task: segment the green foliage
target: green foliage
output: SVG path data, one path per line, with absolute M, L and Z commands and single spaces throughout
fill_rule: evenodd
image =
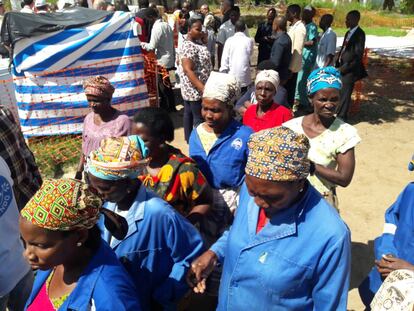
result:
M 411 14 L 413 14 L 414 12 L 414 0 L 401 0 L 400 7 L 402 13 Z

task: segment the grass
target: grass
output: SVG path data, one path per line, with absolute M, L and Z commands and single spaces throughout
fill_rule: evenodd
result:
M 81 135 L 63 135 L 61 136 L 50 136 L 33 138 L 29 139 L 29 146 L 35 156 L 38 167 L 44 177 L 59 177 L 62 175 L 66 168 L 73 168 L 78 163 L 82 144 Z

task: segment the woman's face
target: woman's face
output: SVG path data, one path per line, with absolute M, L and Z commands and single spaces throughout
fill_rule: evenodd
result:
M 322 89 L 316 92 L 310 100 L 314 108 L 314 113 L 323 118 L 331 118 L 335 116 L 336 111 L 339 101 L 339 90 L 335 88 L 325 88 L 327 89 Z
M 115 180 L 104 180 L 97 177 L 91 174 L 88 174 L 88 178 L 90 182 L 92 187 L 97 191 L 102 200 L 114 203 L 118 203 L 122 201 L 128 194 L 128 185 L 129 179 Z
M 105 98 L 99 97 L 92 95 L 86 95 L 88 102 L 89 106 L 92 110 L 93 112 L 98 113 L 108 108 L 109 105 L 110 107 L 110 100 L 109 100 Z
M 228 106 L 220 101 L 215 99 L 207 98 L 203 98 L 201 114 L 206 123 L 210 128 L 218 130 L 224 130 L 227 126 L 231 118 L 230 114 L 230 110 Z
M 272 103 L 273 103 L 273 98 L 276 92 L 276 90 L 273 84 L 267 81 L 259 81 L 261 82 L 257 83 L 255 92 L 256 98 L 260 105 L 265 104 L 263 105 L 268 105 Z
M 190 28 L 188 33 L 194 41 L 195 40 L 201 40 L 204 35 L 204 33 L 202 31 L 202 25 L 201 21 L 196 21 L 198 22 L 193 23 Z
M 152 136 L 149 128 L 139 121 L 138 123 L 135 123 L 135 125 L 132 130 L 132 134 L 137 135 L 139 135 L 142 140 L 144 141 L 145 145 L 148 149 L 149 153 L 148 156 L 150 157 L 154 157 L 153 155 L 158 153 L 160 151 L 160 147 L 164 142 L 157 138 Z
M 22 217 L 20 217 L 19 222 L 20 232 L 25 245 L 25 250 L 23 254 L 33 269 L 47 270 L 59 265 L 64 264 L 69 260 L 74 258 L 75 251 L 80 238 L 80 236 L 74 233 L 63 234 L 62 232 L 49 230 L 38 227 Z
M 283 182 L 269 181 L 248 175 L 246 175 L 245 182 L 250 195 L 254 198 L 256 205 L 265 210 L 267 215 L 272 215 L 282 210 L 289 208 L 295 202 L 299 195 L 300 191 L 304 186 L 304 180 L 289 182 Z

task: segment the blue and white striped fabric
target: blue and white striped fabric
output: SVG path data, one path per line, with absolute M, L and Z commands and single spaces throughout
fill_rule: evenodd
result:
M 149 105 L 147 89 L 144 80 L 144 63 L 139 40 L 133 33 L 135 22 L 131 14 L 124 12 L 116 12 L 99 22 L 83 28 L 74 28 L 23 39 L 17 42 L 14 49 L 13 72 L 20 121 L 23 133 L 27 137 L 33 136 L 81 133 L 84 116 L 90 111 L 82 85 L 83 81 L 91 76 L 102 75 L 107 77 L 115 87 L 112 104 L 117 109 L 131 116 L 139 108 Z

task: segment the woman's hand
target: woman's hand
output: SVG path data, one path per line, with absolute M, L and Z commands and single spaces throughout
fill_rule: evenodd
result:
M 380 273 L 383 278 L 386 278 L 392 271 L 402 269 L 406 269 L 414 271 L 414 265 L 413 265 L 406 261 L 402 259 L 394 257 L 391 255 L 383 255 L 381 259 L 382 260 L 377 260 L 376 259 L 375 264 L 379 273 Z
M 195 293 L 204 293 L 206 286 L 206 280 L 213 270 L 216 265 L 217 261 L 217 255 L 213 251 L 209 250 L 199 257 L 192 263 L 190 268 L 187 274 L 187 281 L 188 285 L 192 288 Z

